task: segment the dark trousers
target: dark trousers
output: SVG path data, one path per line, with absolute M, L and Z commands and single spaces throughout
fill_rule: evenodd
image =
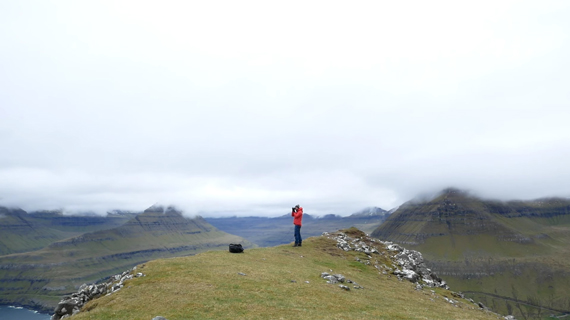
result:
M 295 225 L 295 234 L 294 232 L 295 238 L 295 243 L 297 244 L 301 244 L 302 242 L 301 233 L 300 235 L 301 226 L 297 225 Z

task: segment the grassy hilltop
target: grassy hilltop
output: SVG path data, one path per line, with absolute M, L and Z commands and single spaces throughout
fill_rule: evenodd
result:
M 358 262 L 356 258 L 367 259 L 367 255 L 361 252 L 351 251 L 346 252 L 336 247 L 336 240 L 322 236 L 305 239 L 302 247 L 294 248 L 287 244 L 275 247 L 250 249 L 241 254 L 218 251 L 210 251 L 187 257 L 154 260 L 139 266 L 136 272 L 142 272 L 146 276 L 129 280 L 119 292 L 90 301 L 80 313 L 71 318 L 76 320 L 89 319 L 151 319 L 156 316 L 162 316 L 170 320 L 181 319 L 455 319 L 498 319 L 497 315 L 478 309 L 474 304 L 462 299 L 453 298 L 451 292 L 440 288 L 416 290 L 413 284 L 407 281 L 400 281 L 393 275 L 380 273 L 374 266 Z M 344 291 L 335 284 L 328 284 L 319 275 L 330 270 L 356 282 L 365 288 Z M 381 263 L 391 265 L 388 255 L 373 255 Z M 444 297 L 460 300 L 457 307 L 445 301 Z

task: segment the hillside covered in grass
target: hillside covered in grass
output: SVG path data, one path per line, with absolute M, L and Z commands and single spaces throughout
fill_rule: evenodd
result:
M 242 255 L 221 251 L 210 251 L 187 257 L 154 260 L 138 266 L 136 272 L 142 272 L 144 276 L 125 281 L 123 289 L 90 301 L 71 319 L 151 319 L 159 315 L 169 320 L 182 319 L 501 319 L 504 318 L 480 308 L 472 302 L 458 297 L 456 293 L 439 287 L 419 286 L 386 271 L 398 269 L 392 257 L 394 253 L 378 242 L 378 252 L 370 253 L 340 249 L 336 240 L 331 235 L 310 238 L 305 240 L 302 247 L 281 246 L 246 250 Z M 344 283 L 350 290 L 342 289 L 338 283 L 330 284 L 320 275 L 324 272 L 343 275 L 346 279 Z M 364 234 L 354 229 L 346 231 L 356 242 L 363 241 Z

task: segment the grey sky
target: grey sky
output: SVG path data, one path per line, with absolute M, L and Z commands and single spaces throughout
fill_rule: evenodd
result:
M 290 2 L 276 4 L 271 2 L 69 1 L 1 1 L 0 14 L 0 205 L 19 206 L 27 210 L 63 208 L 69 210 L 143 209 L 155 203 L 173 203 L 190 213 L 279 215 L 298 202 L 311 214 L 349 214 L 369 205 L 390 209 L 418 194 L 456 185 L 486 197 L 527 199 L 548 196 L 569 196 L 570 166 L 570 2 L 564 1 L 454 1 Z

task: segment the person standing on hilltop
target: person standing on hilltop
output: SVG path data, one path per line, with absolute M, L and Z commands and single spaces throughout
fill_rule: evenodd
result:
M 302 226 L 303 208 L 301 207 L 298 204 L 292 208 L 292 215 L 294 218 L 293 224 L 295 225 L 295 229 L 294 233 L 295 239 L 295 243 L 293 247 L 298 247 L 302 246 L 302 240 L 300 232 L 301 226 Z

